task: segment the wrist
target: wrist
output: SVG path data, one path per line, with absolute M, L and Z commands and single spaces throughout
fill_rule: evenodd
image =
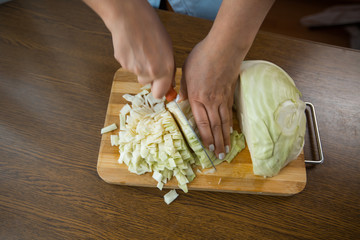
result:
M 262 22 L 274 1 L 275 0 L 224 0 L 222 3 L 213 25 L 207 37 L 205 37 L 215 42 L 214 45 L 232 50 L 227 54 L 235 54 L 240 55 L 244 58 L 251 46 L 254 40 Z
M 253 42 L 255 36 L 252 36 L 244 34 L 245 35 L 241 35 L 239 34 L 243 32 L 242 31 L 234 32 L 231 33 L 222 29 L 218 28 L 212 28 L 206 37 L 206 39 L 214 43 L 212 44 L 223 49 L 228 49 L 236 53 L 237 54 L 242 53 L 245 51 L 247 52 L 250 48 Z
M 120 0 L 116 3 L 115 3 L 111 0 L 107 0 L 104 4 L 104 6 L 101 13 L 99 13 L 99 14 L 106 26 L 110 31 L 111 33 L 114 28 L 119 27 L 118 24 L 119 22 L 123 22 L 126 20 L 126 16 L 127 14 L 131 14 L 133 11 L 134 6 L 133 1 L 126 1 Z
M 240 69 L 240 66 L 250 48 L 252 43 L 251 41 L 247 42 L 243 41 L 238 38 L 226 37 L 220 34 L 214 34 L 210 31 L 206 38 L 204 39 L 203 43 L 206 50 L 209 55 L 208 56 L 214 59 L 218 62 L 222 62 L 224 63 L 231 64 L 232 67 Z
M 233 53 L 238 55 L 243 53 L 247 53 L 250 48 L 257 33 L 257 29 L 252 28 L 245 24 L 244 23 L 240 24 L 236 24 L 235 22 L 241 22 L 241 18 L 231 17 L 222 13 L 220 13 L 216 19 L 213 25 L 206 38 L 211 40 L 217 46 L 222 46 L 222 48 L 226 48 L 232 51 Z
M 144 11 L 144 9 L 148 10 L 147 8 L 151 8 L 151 7 L 146 0 L 100 0 L 102 1 L 94 0 L 84 0 L 86 4 L 88 4 L 101 18 L 105 24 L 107 28 L 111 31 L 115 27 L 117 27 L 118 22 L 123 22 L 130 18 L 141 15 L 139 12 Z

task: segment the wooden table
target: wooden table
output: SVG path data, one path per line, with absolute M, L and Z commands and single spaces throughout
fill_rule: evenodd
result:
M 119 66 L 113 58 L 111 36 L 100 19 L 80 1 L 14 0 L 0 6 L 0 239 L 248 239 L 354 239 L 360 235 L 360 158 L 360 51 L 328 46 L 264 32 L 259 33 L 247 58 L 269 60 L 282 67 L 293 77 L 305 100 L 315 104 L 325 157 L 325 164 L 307 169 L 307 184 L 304 191 L 291 197 L 281 197 L 211 192 L 193 191 L 187 194 L 181 193 L 178 199 L 167 207 L 163 200 L 164 193 L 155 188 L 130 187 L 107 184 L 99 178 L 96 169 L 100 140 L 100 130 L 103 126 L 113 75 Z M 172 37 L 177 67 L 181 66 L 194 45 L 204 37 L 211 26 L 210 21 L 159 11 L 161 19 Z M 305 151 L 306 157 L 312 157 L 311 150 L 307 145 Z

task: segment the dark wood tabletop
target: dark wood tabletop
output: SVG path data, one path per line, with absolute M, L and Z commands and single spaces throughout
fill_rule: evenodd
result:
M 182 194 L 170 205 L 166 205 L 163 200 L 164 192 L 154 188 L 132 187 L 107 184 L 98 176 L 96 168 L 101 136 L 99 130 L 103 127 L 113 76 L 120 65 L 114 60 L 111 36 L 98 16 L 80 1 L 13 0 L 0 6 L 0 239 L 357 239 L 360 234 L 360 51 L 315 43 L 260 31 L 246 59 L 268 60 L 280 66 L 291 75 L 303 95 L 303 100 L 315 104 L 325 160 L 323 164 L 307 168 L 307 185 L 301 193 L 287 197 L 196 191 Z M 172 37 L 177 67 L 181 66 L 194 45 L 206 35 L 212 23 L 209 21 L 167 12 L 159 11 L 160 17 Z M 311 146 L 308 141 L 305 148 L 305 157 L 314 157 Z

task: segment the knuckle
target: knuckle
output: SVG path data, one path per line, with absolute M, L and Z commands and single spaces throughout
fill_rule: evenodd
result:
M 154 79 L 158 78 L 160 70 L 159 69 L 159 68 L 151 64 L 147 65 L 147 68 L 146 68 L 148 76 L 153 79 Z
M 171 66 L 167 64 L 163 65 L 153 66 L 155 65 L 150 64 L 147 68 L 148 73 L 151 78 L 156 79 L 163 77 L 170 76 L 172 75 L 174 68 L 174 66 Z
M 229 116 L 224 116 L 222 119 L 222 126 L 230 124 L 230 121 Z
M 202 120 L 199 120 L 196 122 L 199 129 L 202 129 L 210 127 L 209 126 L 209 122 L 205 120 L 201 119 Z
M 212 127 L 213 132 L 217 132 L 222 130 L 222 126 L 221 123 L 215 122 L 217 123 L 212 124 L 211 129 Z
M 222 102 L 222 96 L 220 95 L 216 92 L 211 92 L 201 96 L 203 100 L 207 102 L 211 102 L 216 104 L 218 104 Z
M 138 77 L 138 81 L 140 84 L 144 84 L 143 85 L 148 83 L 148 82 L 144 80 L 146 79 L 140 78 Z
M 134 68 L 130 69 L 134 73 L 137 75 L 145 75 L 146 77 L 146 74 L 144 74 L 143 67 L 138 61 L 133 67 Z

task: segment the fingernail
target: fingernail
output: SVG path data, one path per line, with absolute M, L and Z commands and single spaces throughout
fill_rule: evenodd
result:
M 215 148 L 213 144 L 211 144 L 209 145 L 209 149 L 212 153 L 215 149 Z
M 226 153 L 229 153 L 230 149 L 229 145 L 226 145 L 225 148 Z
M 219 155 L 219 159 L 222 160 L 224 159 L 225 155 L 224 153 L 220 153 Z
M 176 104 L 179 100 L 180 99 L 180 95 L 178 93 L 175 100 Z
M 233 127 L 230 127 L 230 134 L 234 133 L 233 132 Z

